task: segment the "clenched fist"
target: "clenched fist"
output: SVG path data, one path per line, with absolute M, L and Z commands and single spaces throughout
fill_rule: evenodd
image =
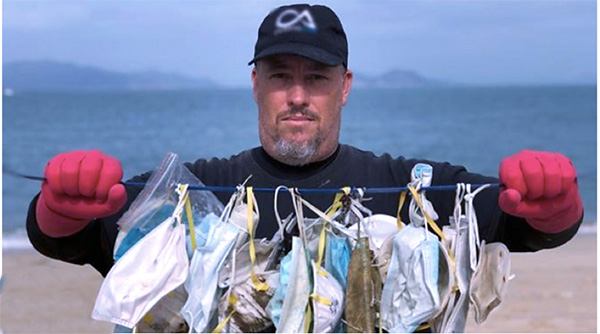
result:
M 504 159 L 500 164 L 499 175 L 501 183 L 505 185 L 505 189 L 501 189 L 499 197 L 499 206 L 507 214 L 524 218 L 535 229 L 548 233 L 556 233 L 566 230 L 581 218 L 583 214 L 583 207 L 576 179 L 577 173 L 571 161 L 563 155 L 558 153 L 524 150 L 517 154 Z
M 39 226 L 43 233 L 52 237 L 61 237 L 71 235 L 81 230 L 94 218 L 99 218 L 109 216 L 119 211 L 126 202 L 127 196 L 124 185 L 120 183 L 123 173 L 120 162 L 115 158 L 94 150 L 92 151 L 75 151 L 58 154 L 48 162 L 44 174 L 47 180 L 42 183 L 41 192 L 36 208 L 36 215 Z

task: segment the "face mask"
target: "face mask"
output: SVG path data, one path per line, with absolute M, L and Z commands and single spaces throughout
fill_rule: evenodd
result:
M 257 275 L 260 280 L 270 287 L 265 291 L 260 291 L 255 289 L 252 282 L 249 278 L 233 285 L 229 295 L 224 295 L 220 302 L 219 308 L 225 310 L 220 315 L 219 320 L 223 325 L 223 332 L 230 333 L 252 333 L 269 331 L 272 327 L 273 323 L 267 311 L 267 305 L 272 298 L 279 284 L 280 274 L 278 271 L 258 272 Z
M 418 227 L 421 226 L 425 226 L 427 222 L 425 215 L 429 216 L 435 222 L 439 217 L 432 204 L 425 196 L 425 190 L 418 193 L 422 206 L 417 205 L 417 201 L 413 198 L 411 199 L 409 207 L 409 219 L 411 223 Z M 423 187 L 427 187 L 431 185 L 433 169 L 429 164 L 417 163 L 411 171 L 411 186 L 418 190 Z
M 217 303 L 220 296 L 217 293 L 217 284 L 220 271 L 240 232 L 238 228 L 230 224 L 217 221 L 217 224 L 213 226 L 210 233 L 205 246 L 197 248 L 193 256 L 190 268 L 190 274 L 189 278 L 186 282 L 185 286 L 189 296 L 181 311 L 188 324 L 197 332 L 203 332 L 207 330 L 210 320 L 216 309 Z
M 178 288 L 170 292 L 165 296 L 153 307 L 147 313 L 136 325 L 136 332 L 143 333 L 148 333 L 152 332 L 157 333 L 181 333 L 189 331 L 189 327 L 180 312 L 188 297 L 188 295 L 183 285 L 180 285 Z
M 389 270 L 383 289 L 381 305 L 381 315 L 384 328 L 390 332 L 413 332 L 420 324 L 433 316 L 436 312 L 440 304 L 440 297 L 438 289 L 440 245 L 435 235 L 421 228 L 408 225 L 397 233 L 394 240 L 392 261 Z
M 376 294 L 371 264 L 371 256 L 368 244 L 368 238 L 360 238 L 357 243 L 352 253 L 348 273 L 348 280 L 346 292 L 345 318 L 348 331 L 353 332 L 364 332 L 373 333 L 375 330 L 375 304 L 378 297 Z
M 327 231 L 327 245 L 325 251 L 325 258 L 324 262 L 325 270 L 331 274 L 341 285 L 344 291 L 346 287 L 348 271 L 351 255 L 351 250 L 350 245 L 346 238 L 337 236 L 334 233 Z
M 397 219 L 389 215 L 381 214 L 376 214 L 365 218 L 362 222 L 363 231 L 365 231 L 369 239 L 369 246 L 374 255 L 373 259 L 381 277 L 384 281 L 387 275 L 387 271 L 389 266 L 392 253 L 393 237 L 398 232 L 399 228 Z M 358 227 L 358 223 L 348 228 L 356 235 Z M 405 225 L 400 222 L 401 226 Z
M 220 219 L 211 221 L 205 245 L 195 250 L 190 269 L 191 274 L 185 286 L 190 296 L 180 312 L 193 329 L 199 332 L 207 331 L 213 317 L 216 313 L 217 307 L 221 296 L 217 292 L 220 279 L 220 273 L 230 253 L 235 247 L 236 242 L 244 242 L 246 238 L 241 237 L 250 234 L 252 247 L 254 244 L 253 236 L 254 228 L 258 220 L 258 216 L 254 210 L 255 204 L 252 188 L 239 187 L 237 192 L 233 194 Z M 247 198 L 248 204 L 244 204 L 242 200 L 247 192 Z M 254 271 L 250 270 L 253 277 Z M 255 262 L 250 260 L 251 264 Z
M 233 253 L 232 259 L 224 270 L 221 278 L 223 282 L 220 286 L 229 288 L 219 302 L 219 322 L 223 332 L 234 333 L 267 332 L 272 328 L 273 323 L 267 311 L 267 306 L 279 285 L 280 275 L 279 270 L 265 270 L 269 257 L 273 251 L 275 244 L 261 239 L 255 246 L 256 252 L 255 273 L 260 282 L 264 282 L 268 286 L 267 290 L 260 290 L 255 287 L 250 276 L 252 266 L 249 254 L 249 242 Z
M 314 318 L 313 329 L 313 333 L 328 333 L 333 331 L 337 326 L 340 321 L 343 312 L 344 302 L 344 291 L 336 279 L 329 273 L 322 268 L 318 268 L 314 262 L 312 262 L 314 289 L 312 294 Z
M 464 331 L 469 308 L 469 291 L 470 283 L 473 272 L 470 266 L 470 254 L 468 224 L 466 217 L 462 216 L 457 224 L 452 216 L 450 219 L 450 226 L 444 226 L 445 235 L 449 236 L 449 241 L 454 254 L 456 275 L 456 291 L 450 294 L 447 305 L 440 316 L 433 322 L 434 328 L 436 332 L 445 333 L 459 333 Z
M 449 218 L 450 224 L 444 227 L 444 233 L 448 240 L 448 246 L 452 251 L 454 255 L 455 266 L 456 288 L 450 295 L 447 303 L 441 315 L 432 321 L 434 330 L 441 333 L 451 333 L 464 332 L 469 308 L 469 292 L 473 271 L 471 267 L 471 258 L 476 246 L 476 240 L 471 237 L 474 235 L 470 230 L 478 228 L 477 224 L 470 223 L 470 219 L 462 213 L 462 205 L 467 189 L 466 184 L 457 184 L 457 186 L 453 216 Z M 468 215 L 474 213 L 469 206 L 470 203 L 466 203 L 467 211 Z
M 182 284 L 187 277 L 189 264 L 186 247 L 185 229 L 181 222 L 181 215 L 183 207 L 182 200 L 172 215 L 132 246 L 113 266 L 104 280 L 99 292 L 92 315 L 95 320 L 109 321 L 132 329 L 140 320 L 162 297 Z
M 209 235 L 213 226 L 219 222 L 219 217 L 211 212 L 201 220 L 199 224 L 195 226 L 194 230 L 196 243 L 196 248 L 204 246 L 209 239 Z M 191 243 L 188 243 L 188 255 L 190 255 L 190 259 L 193 256 L 195 249 L 191 249 Z
M 510 275 L 510 254 L 506 246 L 501 243 L 493 243 L 487 244 L 483 240 L 480 251 L 478 267 L 473 275 L 470 290 L 470 299 L 474 306 L 476 324 L 479 324 L 486 320 L 489 313 L 500 304 L 506 292 L 508 281 L 513 278 Z
M 277 333 L 298 333 L 304 331 L 306 309 L 311 291 L 311 286 L 307 256 L 302 240 L 297 237 L 293 237 L 292 242 L 292 251 L 284 257 L 280 269 L 280 284 L 268 306 L 268 310 L 277 329 Z
M 374 252 L 382 248 L 385 241 L 391 236 L 396 234 L 399 229 L 396 217 L 383 214 L 377 214 L 367 217 L 363 221 L 363 226 L 369 238 L 369 245 Z

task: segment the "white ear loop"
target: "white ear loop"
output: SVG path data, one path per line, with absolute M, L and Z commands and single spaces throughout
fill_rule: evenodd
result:
M 295 188 L 289 188 L 288 191 L 290 192 L 292 199 L 292 203 L 296 216 L 296 220 L 298 225 L 299 235 L 302 240 L 303 243 L 305 243 L 305 232 L 304 217 L 301 203 L 299 199 L 300 197 L 297 193 Z
M 462 203 L 464 199 L 465 192 L 466 186 L 464 183 L 457 183 L 456 186 L 455 204 L 453 212 L 453 216 L 456 224 L 457 224 L 457 227 L 460 227 L 460 219 L 462 215 Z
M 468 220 L 469 228 L 469 242 L 471 254 L 470 263 L 472 270 L 475 271 L 479 265 L 477 256 L 476 251 L 480 246 L 480 238 L 478 228 L 478 223 L 475 211 L 474 204 L 474 199 L 477 194 L 486 188 L 490 187 L 490 184 L 486 184 L 481 186 L 477 189 L 475 191 L 471 191 L 471 184 L 466 184 L 466 194 L 464 195 L 465 205 L 465 214 Z
M 281 185 L 282 186 L 278 186 L 275 190 L 274 197 L 274 212 L 276 219 L 276 221 L 279 226 L 279 232 L 281 239 L 282 241 L 285 237 L 284 232 L 284 227 L 278 211 L 278 200 L 279 192 L 280 190 L 286 188 L 289 192 L 289 188 L 285 186 Z

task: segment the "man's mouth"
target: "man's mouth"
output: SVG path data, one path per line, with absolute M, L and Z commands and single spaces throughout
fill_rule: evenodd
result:
M 281 117 L 281 121 L 284 122 L 295 123 L 308 122 L 315 121 L 316 117 L 309 112 L 296 112 L 292 113 L 288 113 Z
M 282 118 L 282 121 L 295 122 L 301 122 L 312 121 L 315 119 L 311 117 L 306 115 L 291 115 Z

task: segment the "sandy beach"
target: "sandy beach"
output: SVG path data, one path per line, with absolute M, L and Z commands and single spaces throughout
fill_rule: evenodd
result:
M 512 254 L 512 271 L 516 276 L 510 283 L 508 293 L 502 304 L 494 310 L 483 324 L 477 326 L 470 316 L 466 332 L 563 332 L 597 332 L 597 243 L 595 234 L 577 236 L 569 243 L 559 248 L 535 253 Z M 44 257 L 34 252 L 5 252 L 3 256 L 3 269 L 4 281 L 0 296 L 0 329 L 5 333 L 112 333 L 113 324 L 91 320 L 90 316 L 102 278 L 92 267 L 67 264 Z

